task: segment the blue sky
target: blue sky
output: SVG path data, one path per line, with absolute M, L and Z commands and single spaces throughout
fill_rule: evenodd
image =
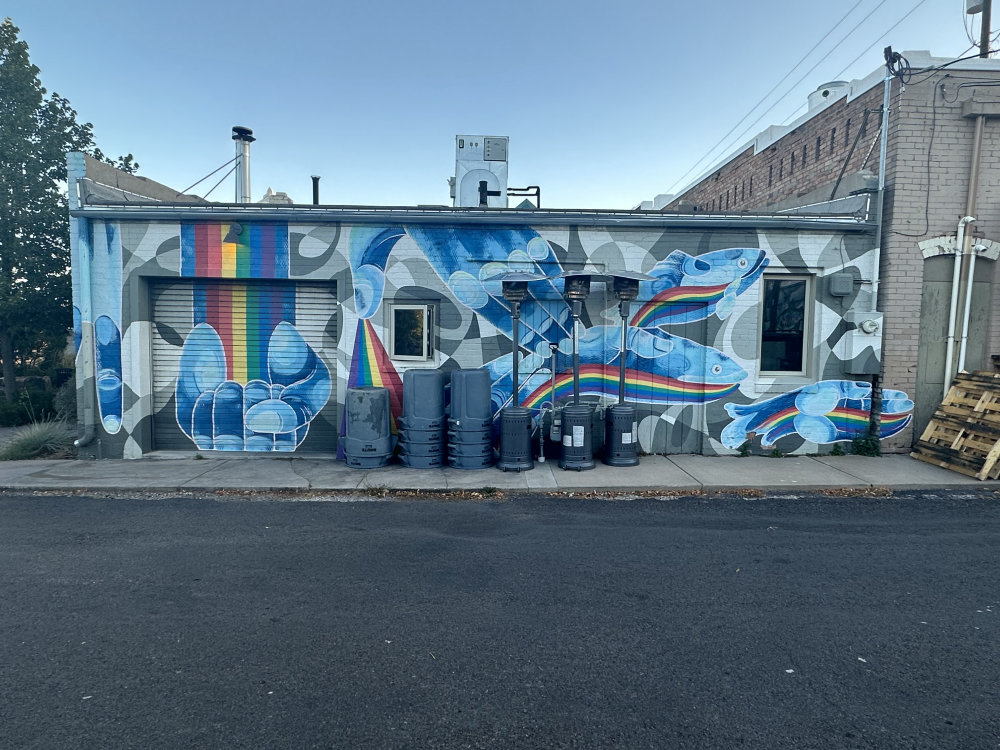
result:
M 46 87 L 68 98 L 82 119 L 93 123 L 98 144 L 107 154 L 134 153 L 142 174 L 181 190 L 234 156 L 231 126 L 249 125 L 257 137 L 250 159 L 254 200 L 269 186 L 305 203 L 311 201 L 311 174 L 320 174 L 322 203 L 388 205 L 449 204 L 446 178 L 454 173 L 454 136 L 461 133 L 510 136 L 510 186 L 540 185 L 545 208 L 629 208 L 670 188 L 854 7 L 853 11 L 757 111 L 752 121 L 816 63 L 820 63 L 752 132 L 802 114 L 808 92 L 829 79 L 863 77 L 881 65 L 883 46 L 955 58 L 969 48 L 963 0 L 856 0 L 833 4 L 778 0 L 695 2 L 537 0 L 533 3 L 500 3 L 308 0 L 222 2 L 181 0 L 155 4 L 132 0 L 7 0 L 2 11 L 19 27 Z M 231 177 L 210 197 L 232 201 Z

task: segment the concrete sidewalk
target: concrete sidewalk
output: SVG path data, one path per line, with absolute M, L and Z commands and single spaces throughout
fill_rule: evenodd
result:
M 697 455 L 645 456 L 638 467 L 612 468 L 598 462 L 594 471 L 561 471 L 555 461 L 536 463 L 532 471 L 505 473 L 494 468 L 469 471 L 454 469 L 412 469 L 397 465 L 375 470 L 356 470 L 335 459 L 261 456 L 229 458 L 158 457 L 135 460 L 43 460 L 0 462 L 0 490 L 21 491 L 109 492 L 250 490 L 267 491 L 322 491 L 340 494 L 384 494 L 389 490 L 451 491 L 490 488 L 520 492 L 619 492 L 640 491 L 689 492 L 722 492 L 743 489 L 775 491 L 888 488 L 893 489 L 1000 489 L 1000 481 L 984 482 L 901 455 L 868 458 L 859 456 L 823 457 L 708 457 Z

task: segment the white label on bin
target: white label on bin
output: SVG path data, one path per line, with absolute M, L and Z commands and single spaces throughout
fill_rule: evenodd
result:
M 573 447 L 583 447 L 584 443 L 584 425 L 575 425 L 573 428 L 572 443 Z
M 621 441 L 623 445 L 627 445 L 632 443 L 633 441 L 631 432 L 624 432 L 621 436 Z
M 572 436 L 568 433 L 563 435 L 562 442 L 565 447 L 572 447 Z

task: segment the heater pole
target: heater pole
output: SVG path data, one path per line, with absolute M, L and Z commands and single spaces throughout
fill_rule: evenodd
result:
M 572 311 L 574 324 L 572 340 L 573 348 L 573 373 L 574 405 L 579 405 L 580 401 L 579 368 L 578 337 L 578 329 L 581 312 L 582 302 L 579 300 L 572 300 Z
M 520 302 L 515 301 L 511 303 L 512 325 L 513 342 L 512 343 L 513 387 L 512 404 L 514 408 L 519 407 L 519 332 Z
M 621 344 L 620 351 L 619 396 L 618 400 L 619 404 L 625 404 L 626 366 L 627 338 L 627 320 L 630 306 L 629 301 L 624 299 L 619 302 L 619 308 L 622 321 Z

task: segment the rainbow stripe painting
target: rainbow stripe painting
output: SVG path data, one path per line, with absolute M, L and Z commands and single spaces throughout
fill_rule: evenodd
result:
M 281 223 L 258 224 L 254 223 L 199 223 L 181 225 L 181 277 L 247 278 L 289 278 L 289 244 L 287 224 Z
M 725 397 L 738 389 L 739 383 L 720 383 L 688 382 L 629 368 L 626 372 L 626 400 L 637 403 L 656 404 L 672 404 L 707 403 Z M 594 364 L 580 366 L 580 391 L 582 395 L 592 395 L 614 399 L 618 398 L 619 371 L 617 367 Z M 540 408 L 544 402 L 551 402 L 552 384 L 548 383 L 540 386 L 522 401 L 523 406 L 534 409 Z M 573 389 L 573 375 L 571 370 L 556 374 L 556 400 L 571 398 Z
M 194 287 L 194 324 L 207 323 L 218 335 L 226 356 L 226 379 L 243 384 L 255 379 L 268 380 L 267 352 L 271 335 L 278 324 L 283 321 L 295 326 L 295 291 L 291 285 L 269 286 L 256 284 L 199 282 Z
M 725 283 L 712 286 L 682 286 L 668 288 L 658 293 L 648 301 L 644 303 L 632 319 L 630 325 L 642 328 L 646 328 L 674 322 L 682 322 L 694 313 L 705 312 L 694 317 L 698 318 L 707 317 L 711 310 L 723 297 L 730 284 Z
M 348 383 L 348 387 L 383 387 L 388 389 L 394 432 L 396 419 L 402 414 L 402 381 L 391 361 L 387 352 L 369 319 L 359 319 Z

